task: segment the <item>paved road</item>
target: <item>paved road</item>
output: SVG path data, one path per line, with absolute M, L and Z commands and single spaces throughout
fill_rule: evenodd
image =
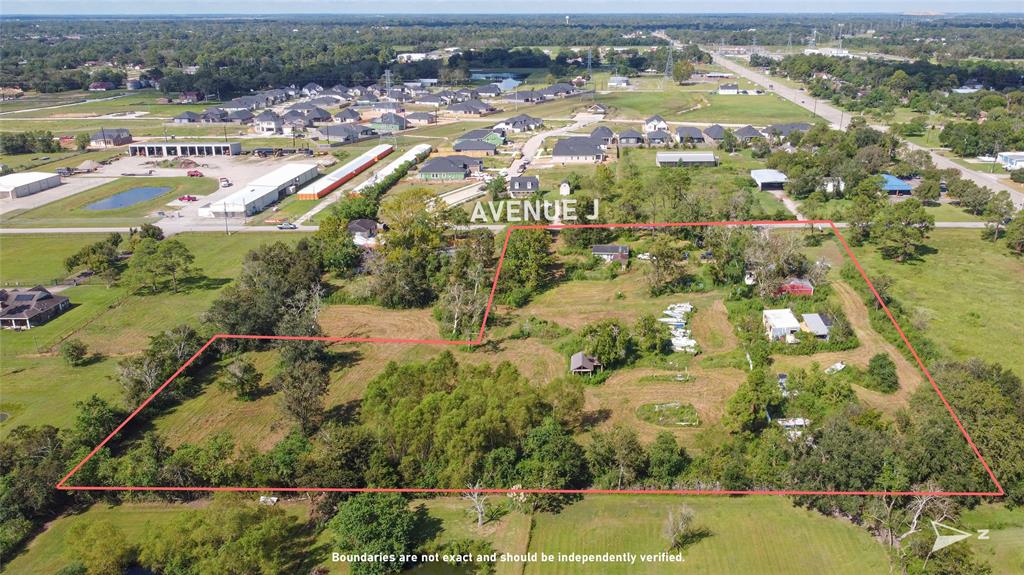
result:
M 784 98 L 814 113 L 828 121 L 834 127 L 844 129 L 849 125 L 850 114 L 834 106 L 826 100 L 820 100 L 803 91 L 786 86 L 766 75 L 746 67 L 718 53 L 712 52 L 714 62 L 724 67 L 732 72 L 766 88 Z M 963 178 L 970 180 L 981 186 L 987 187 L 996 191 L 1007 191 L 1018 209 L 1024 209 L 1024 194 L 1006 183 L 994 175 L 970 169 L 959 164 L 933 150 L 907 141 L 907 147 L 913 150 L 923 150 L 928 152 L 936 166 L 940 168 L 950 168 L 959 170 Z M 877 125 L 872 127 L 884 130 L 889 128 Z

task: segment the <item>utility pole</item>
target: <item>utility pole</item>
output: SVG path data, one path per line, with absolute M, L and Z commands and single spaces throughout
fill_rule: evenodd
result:
M 588 47 L 587 60 L 587 81 L 592 83 L 592 102 L 596 97 L 596 82 L 593 77 L 592 68 L 592 47 Z

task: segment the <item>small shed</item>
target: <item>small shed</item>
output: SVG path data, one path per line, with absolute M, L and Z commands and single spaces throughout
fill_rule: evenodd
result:
M 830 336 L 830 329 L 823 318 L 818 314 L 802 314 L 801 330 L 805 332 L 810 333 L 819 339 L 828 340 Z
M 785 185 L 788 181 L 787 176 L 778 170 L 770 169 L 757 169 L 749 171 L 751 178 L 754 179 L 759 190 L 763 191 L 778 190 L 783 190 Z
M 788 307 L 783 309 L 772 309 L 764 310 L 762 318 L 766 337 L 771 341 L 790 341 L 793 335 L 797 333 L 801 328 L 799 323 L 793 313 Z
M 580 351 L 572 355 L 570 359 L 570 372 L 574 374 L 584 375 L 591 375 L 596 371 L 603 371 L 603 365 L 599 360 Z
M 786 279 L 779 288 L 776 295 L 809 296 L 814 294 L 814 285 L 808 279 L 804 278 L 791 277 Z

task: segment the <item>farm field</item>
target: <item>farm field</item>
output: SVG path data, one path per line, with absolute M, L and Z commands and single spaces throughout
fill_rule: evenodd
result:
M 213 101 L 194 104 L 157 104 L 158 99 L 167 97 L 167 95 L 155 90 L 124 91 L 118 98 L 106 99 L 93 93 L 86 92 L 84 97 L 92 100 L 60 107 L 40 110 L 15 112 L 5 116 L 11 118 L 66 118 L 134 113 L 144 113 L 148 117 L 171 118 L 185 111 L 199 112 L 208 108 L 217 106 L 219 102 Z
M 150 215 L 178 197 L 184 195 L 203 196 L 216 190 L 218 185 L 215 180 L 207 178 L 171 177 L 124 177 L 117 180 L 27 211 L 3 215 L 0 219 L 0 225 L 11 227 L 112 227 L 137 225 L 154 220 Z M 137 188 L 170 188 L 155 197 L 141 201 L 129 206 L 106 209 L 88 209 L 92 204 Z
M 685 563 L 681 566 L 659 563 L 630 565 L 611 563 L 601 564 L 601 573 L 610 575 L 679 572 L 699 574 L 748 573 L 796 575 L 826 573 L 838 575 L 883 575 L 890 572 L 885 550 L 862 529 L 842 520 L 831 519 L 794 506 L 784 498 L 772 497 L 727 498 L 654 496 L 591 496 L 567 508 L 557 515 L 539 514 L 530 539 L 530 551 L 546 552 L 601 553 L 627 549 L 635 553 L 660 553 L 668 548 L 662 529 L 670 511 L 686 506 L 695 513 L 695 523 L 708 528 L 710 535 L 693 544 L 683 552 Z M 525 574 L 581 574 L 594 572 L 592 564 L 527 564 Z
M 926 332 L 942 351 L 959 359 L 974 357 L 1000 363 L 1018 373 L 1024 372 L 1024 357 L 1019 353 L 1020 342 L 1024 340 L 1024 326 L 1019 322 L 1020 286 L 1024 285 L 1024 262 L 1009 255 L 1004 244 L 980 241 L 980 230 L 937 229 L 930 232 L 926 250 L 917 261 L 901 264 L 882 259 L 874 248 L 869 246 L 854 248 L 854 252 L 870 275 L 886 274 L 896 280 L 891 293 L 927 326 Z

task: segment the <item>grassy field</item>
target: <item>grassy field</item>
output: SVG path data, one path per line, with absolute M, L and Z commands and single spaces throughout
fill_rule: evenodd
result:
M 684 114 L 678 119 L 683 121 L 708 122 L 727 124 L 751 124 L 759 126 L 776 123 L 803 122 L 814 123 L 815 117 L 812 113 L 791 102 L 772 94 L 757 96 L 722 96 L 715 94 L 705 95 L 708 105 Z
M 657 553 L 669 550 L 662 528 L 670 512 L 684 505 L 694 511 L 696 523 L 708 529 L 711 534 L 684 550 L 685 564 L 655 563 L 636 564 L 606 563 L 598 566 L 575 563 L 529 564 L 525 574 L 565 575 L 581 573 L 630 574 L 681 572 L 691 574 L 749 573 L 791 575 L 827 573 L 834 575 L 851 574 L 861 575 L 890 573 L 885 552 L 863 529 L 841 520 L 828 518 L 794 506 L 784 498 L 772 497 L 725 498 L 648 496 L 636 497 L 589 497 L 556 515 L 539 514 L 530 541 L 530 550 L 551 554 L 559 552 L 592 553 L 616 552 Z
M 927 332 L 943 351 L 958 359 L 977 357 L 1002 364 L 1019 374 L 1024 373 L 1024 355 L 1020 354 L 1020 342 L 1024 340 L 1024 325 L 1019 321 L 1021 302 L 1020 289 L 1024 282 L 1024 261 L 1009 255 L 1004 244 L 982 241 L 979 230 L 933 230 L 926 244 L 935 252 L 923 255 L 921 260 L 903 264 L 882 259 L 872 247 L 855 248 L 855 253 L 870 275 L 887 274 L 895 279 L 893 294 L 922 321 L 927 324 Z
M 598 95 L 597 101 L 613 108 L 610 119 L 629 120 L 641 120 L 656 114 L 661 116 L 670 121 L 682 120 L 685 116 L 686 111 L 702 103 L 701 96 L 680 90 L 675 85 L 660 91 L 650 91 L 618 92 Z
M 202 196 L 217 190 L 217 181 L 209 178 L 169 177 L 126 177 L 33 209 L 0 217 L 0 224 L 12 227 L 54 227 L 71 226 L 84 227 L 131 226 L 154 220 L 150 215 L 177 197 L 184 195 Z M 126 207 L 102 210 L 89 210 L 88 206 L 98 201 L 129 190 L 143 187 L 171 188 L 157 197 Z
M 63 264 L 63 259 L 83 247 L 104 238 L 106 234 L 60 234 L 16 235 L 0 234 L 0 254 L 4 262 L 0 266 L 0 285 L 16 284 L 21 285 L 48 284 L 54 280 L 68 276 Z
M 211 107 L 215 107 L 219 102 L 203 102 L 196 104 L 161 104 L 156 101 L 167 96 L 157 90 L 140 90 L 127 92 L 114 99 L 105 99 L 95 96 L 95 93 L 88 93 L 91 100 L 75 104 L 41 110 L 15 112 L 6 117 L 25 118 L 62 118 L 133 113 L 144 113 L 150 117 L 171 118 L 185 111 L 199 112 Z
M 1024 573 L 1024 508 L 1009 509 L 1003 504 L 985 504 L 965 512 L 956 526 L 968 532 L 980 529 L 990 529 L 988 541 L 972 537 L 969 541 L 976 554 L 992 566 L 994 575 L 1010 575 Z
M 124 94 L 126 90 L 117 90 L 100 93 L 83 90 L 73 90 L 71 91 L 49 93 L 27 92 L 22 97 L 15 100 L 3 100 L 0 104 L 0 112 L 6 114 L 27 109 L 64 105 L 117 96 Z

